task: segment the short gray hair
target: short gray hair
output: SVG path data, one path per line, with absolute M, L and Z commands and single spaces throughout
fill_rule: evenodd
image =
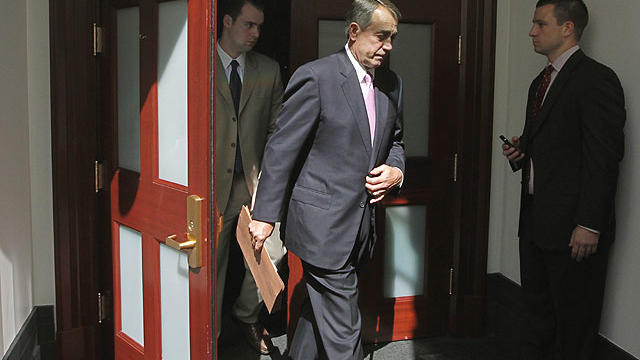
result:
M 395 4 L 389 0 L 353 0 L 351 8 L 346 17 L 345 33 L 348 38 L 349 34 L 349 28 L 351 23 L 357 23 L 362 29 L 366 29 L 371 24 L 373 12 L 380 6 L 382 6 L 389 10 L 397 21 L 400 21 L 401 17 L 401 13 Z

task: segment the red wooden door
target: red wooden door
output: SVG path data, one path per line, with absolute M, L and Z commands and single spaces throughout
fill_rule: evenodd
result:
M 377 227 L 378 241 L 373 259 L 360 274 L 360 305 L 363 318 L 363 339 L 368 342 L 392 341 L 446 333 L 449 315 L 449 290 L 450 270 L 453 259 L 453 229 L 454 169 L 457 140 L 457 120 L 460 115 L 460 84 L 459 38 L 461 23 L 461 5 L 459 0 L 427 0 L 423 1 L 393 0 L 403 14 L 398 33 L 387 65 L 403 77 L 404 111 L 404 135 L 408 160 L 401 196 L 385 198 L 377 213 Z M 350 1 L 328 2 L 324 1 L 292 0 L 291 62 L 293 70 L 304 63 L 338 50 L 347 42 L 343 31 L 344 16 L 351 5 Z M 295 326 L 301 299 L 301 265 L 295 255 L 290 254 L 289 298 L 290 302 L 289 325 L 290 332 Z
M 111 103 L 104 109 L 112 125 L 113 155 L 115 172 L 110 183 L 113 262 L 115 358 L 120 359 L 210 359 L 212 355 L 211 338 L 211 228 L 212 180 L 210 81 L 211 1 L 199 0 L 158 1 L 153 0 L 109 0 L 104 7 L 105 37 L 104 60 L 108 69 L 105 87 Z

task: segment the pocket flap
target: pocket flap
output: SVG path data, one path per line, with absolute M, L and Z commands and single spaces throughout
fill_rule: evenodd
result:
M 296 185 L 292 192 L 292 199 L 300 202 L 321 208 L 327 210 L 330 208 L 331 202 L 331 195 L 320 191 Z

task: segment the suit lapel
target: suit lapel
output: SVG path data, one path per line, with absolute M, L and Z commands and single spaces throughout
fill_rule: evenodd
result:
M 229 85 L 224 68 L 219 58 L 216 62 L 217 71 L 216 82 L 217 83 L 216 90 L 227 103 L 230 109 L 233 109 L 233 102 L 230 91 Z
M 529 135 L 530 139 L 534 137 L 542 125 L 549 116 L 550 111 L 555 103 L 559 95 L 567 82 L 570 78 L 573 71 L 576 66 L 584 56 L 584 53 L 580 50 L 579 50 L 570 57 L 557 75 L 548 92 L 539 113 L 535 119 L 531 119 L 531 127 Z
M 243 76 L 241 96 L 239 107 L 238 117 L 240 116 L 250 97 L 257 81 L 258 74 L 257 63 L 251 52 L 247 52 L 246 55 L 246 67 Z
M 365 148 L 368 156 L 369 154 L 370 157 L 372 149 L 368 118 L 361 88 L 355 71 L 344 49 L 339 55 L 340 72 L 345 78 L 342 84 L 342 89 L 347 100 L 347 103 L 351 110 L 353 118 L 356 122 L 358 128 Z
M 380 144 L 385 137 L 387 129 L 386 123 L 388 115 L 389 109 L 389 100 L 386 94 L 379 89 L 377 85 L 375 87 L 376 120 L 376 124 L 374 137 L 373 154 L 371 158 L 372 163 L 369 167 L 373 167 L 381 148 Z

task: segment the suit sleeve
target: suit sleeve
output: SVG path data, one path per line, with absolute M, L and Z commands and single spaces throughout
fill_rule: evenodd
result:
M 405 149 L 403 140 L 403 101 L 402 82 L 401 78 L 397 75 L 398 85 L 398 93 L 396 117 L 393 132 L 392 144 L 387 158 L 385 164 L 390 166 L 399 168 L 402 171 L 404 179 L 405 167 Z
M 262 173 L 258 187 L 253 215 L 254 219 L 267 222 L 274 222 L 281 221 L 286 199 L 286 192 L 293 169 L 307 139 L 318 121 L 320 112 L 320 103 L 319 90 L 316 76 L 311 68 L 303 66 L 296 71 L 290 81 L 285 92 L 282 108 L 277 118 L 275 131 L 269 139 L 264 153 Z
M 608 68 L 600 74 L 594 74 L 592 85 L 587 88 L 585 94 L 580 99 L 582 143 L 582 155 L 580 196 L 575 219 L 576 223 L 588 228 L 602 231 L 607 229 L 613 210 L 619 167 L 624 151 L 624 141 L 623 128 L 626 116 L 623 91 L 620 83 L 614 72 Z
M 280 70 L 278 66 L 276 66 L 276 69 L 273 87 L 271 94 L 271 102 L 270 119 L 268 129 L 267 137 L 270 137 L 275 129 L 276 120 L 281 109 L 282 105 L 283 91 L 283 87 L 281 77 Z

